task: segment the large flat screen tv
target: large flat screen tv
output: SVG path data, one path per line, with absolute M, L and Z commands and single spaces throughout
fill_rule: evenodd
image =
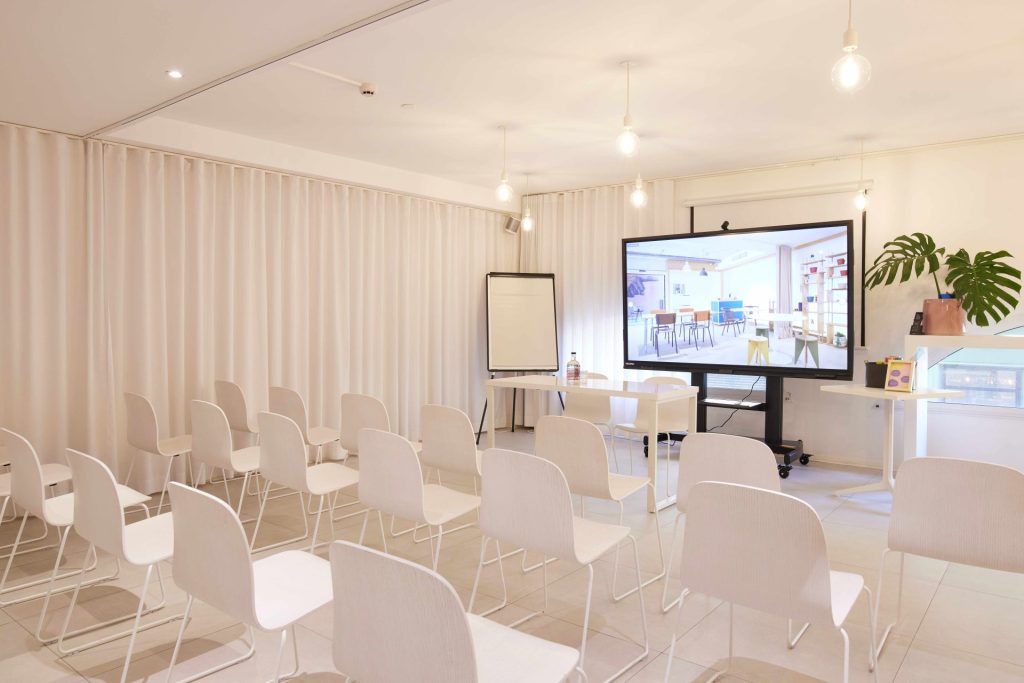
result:
M 625 368 L 848 380 L 852 378 L 853 296 L 853 228 L 851 220 L 819 223 L 649 237 L 623 240 L 623 335 Z

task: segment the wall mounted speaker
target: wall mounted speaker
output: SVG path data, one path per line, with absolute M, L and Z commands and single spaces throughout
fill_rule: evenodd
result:
M 504 231 L 508 233 L 513 235 L 518 234 L 520 230 L 521 220 L 518 218 L 511 216 L 507 216 L 506 221 L 504 227 Z

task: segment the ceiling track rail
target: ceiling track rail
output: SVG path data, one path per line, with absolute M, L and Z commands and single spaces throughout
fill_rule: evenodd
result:
M 275 63 L 290 59 L 296 55 L 357 30 L 430 2 L 430 0 L 407 0 L 407 1 L 356 22 L 337 29 L 325 35 L 297 46 L 284 53 L 268 58 L 221 77 L 139 112 L 86 134 L 82 138 L 89 139 L 98 137 L 152 115 L 168 107 Z

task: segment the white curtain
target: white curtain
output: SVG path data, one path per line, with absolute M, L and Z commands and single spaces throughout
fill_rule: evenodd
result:
M 537 223 L 531 232 L 523 233 L 521 265 L 523 272 L 550 272 L 555 274 L 560 361 L 563 368 L 572 351 L 576 351 L 585 371 L 601 372 L 613 378 L 623 378 L 621 239 L 674 232 L 673 217 L 674 186 L 670 180 L 646 183 L 649 204 L 641 209 L 634 208 L 629 201 L 632 184 L 534 196 L 527 199 Z M 528 424 L 538 410 L 542 413 L 553 408 L 554 397 L 526 399 L 526 415 Z
M 385 401 L 395 430 L 417 439 L 420 407 L 427 402 L 446 403 L 478 416 L 484 397 L 484 274 L 491 270 L 516 270 L 519 241 L 501 231 L 503 217 L 497 213 L 311 179 L 106 143 L 82 141 L 6 126 L 2 138 L 19 153 L 5 155 L 0 191 L 18 198 L 2 216 L 3 259 L 0 263 L 5 320 L 13 320 L 0 351 L 0 421 L 45 447 L 44 459 L 54 460 L 63 446 L 85 448 L 122 470 L 131 452 L 125 443 L 123 391 L 142 393 L 154 403 L 163 436 L 189 432 L 189 399 L 212 399 L 214 379 L 231 379 L 242 385 L 253 411 L 266 408 L 269 385 L 291 386 L 306 398 L 311 424 L 339 425 L 339 396 L 346 391 L 369 393 Z M 132 482 L 141 489 L 157 490 L 161 477 L 154 457 Z M 26 193 L 23 183 L 37 176 L 47 190 Z M 60 217 L 51 193 L 69 205 Z M 24 355 L 32 356 L 30 369 L 21 366 Z

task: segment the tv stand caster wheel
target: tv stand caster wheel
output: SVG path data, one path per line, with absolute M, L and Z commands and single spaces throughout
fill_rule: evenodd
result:
M 780 478 L 784 479 L 788 478 L 790 471 L 791 467 L 785 466 L 779 466 L 779 470 L 778 470 Z
M 800 456 L 799 461 L 801 465 L 808 465 L 811 458 L 807 455 L 804 455 Z

